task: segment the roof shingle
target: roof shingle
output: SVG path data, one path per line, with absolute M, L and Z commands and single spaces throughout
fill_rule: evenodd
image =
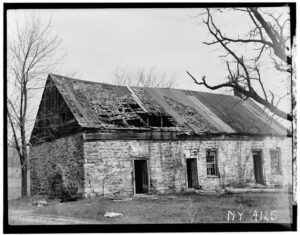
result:
M 196 133 L 238 133 L 247 134 L 278 135 L 287 136 L 287 130 L 250 99 L 243 100 L 238 97 L 227 95 L 167 88 L 152 88 L 130 87 L 105 84 L 74 79 L 52 74 L 48 75 L 54 82 L 79 124 L 83 127 L 104 128 L 108 129 L 111 128 L 152 128 L 145 118 L 148 114 L 153 123 L 153 117 L 163 117 L 164 124 L 170 129 L 185 131 L 189 130 Z

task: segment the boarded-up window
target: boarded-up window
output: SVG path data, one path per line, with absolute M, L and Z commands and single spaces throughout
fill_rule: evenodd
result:
M 207 176 L 218 176 L 217 161 L 217 151 L 215 150 L 207 150 L 206 153 L 206 158 L 207 172 Z
M 270 149 L 271 163 L 271 173 L 274 174 L 281 174 L 281 164 L 280 149 Z

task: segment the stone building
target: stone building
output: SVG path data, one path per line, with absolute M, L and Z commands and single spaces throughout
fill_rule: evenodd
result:
M 51 74 L 48 77 L 30 141 L 31 145 L 31 193 L 35 194 L 42 191 L 59 196 L 62 190 L 68 189 L 71 194 L 77 194 L 85 197 L 133 195 L 143 193 L 170 193 L 198 189 L 205 191 L 214 191 L 230 187 L 246 187 L 250 184 L 262 184 L 268 187 L 287 187 L 291 185 L 292 177 L 292 139 L 285 128 L 266 113 L 250 99 L 243 100 L 235 96 L 166 88 L 148 88 L 121 86 L 78 80 Z

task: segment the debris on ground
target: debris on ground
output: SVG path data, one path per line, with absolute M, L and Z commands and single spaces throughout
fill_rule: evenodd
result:
M 205 191 L 200 189 L 201 190 L 195 190 L 195 193 L 202 195 L 221 195 L 225 194 L 225 190 L 220 190 L 216 191 L 216 190 Z
M 106 212 L 104 215 L 104 217 L 114 218 L 115 217 L 124 216 L 122 214 L 113 212 Z
M 279 186 L 281 185 L 277 185 L 272 183 L 266 183 L 266 186 L 269 188 L 276 188 L 274 187 Z
M 154 199 L 158 199 L 158 197 L 153 195 L 141 194 L 136 194 L 135 193 L 134 198 L 143 198 Z
M 224 189 L 222 189 L 217 192 L 221 195 L 225 195 L 226 194 L 226 190 Z
M 49 203 L 45 200 L 40 200 L 32 202 L 32 205 L 34 206 L 41 207 L 49 205 L 47 204 Z
M 115 201 L 129 201 L 133 199 L 134 198 L 118 198 L 114 199 L 111 200 Z
M 198 189 L 192 188 L 187 188 L 186 192 L 196 192 L 197 190 Z M 199 190 L 201 190 L 200 188 Z
M 249 182 L 250 183 L 247 183 L 245 188 L 266 188 L 266 186 L 261 184 Z
M 195 193 L 199 194 L 203 194 L 204 192 L 204 190 L 195 190 Z
M 284 189 L 268 188 L 226 188 L 226 191 L 230 193 L 271 193 L 282 192 L 286 191 Z

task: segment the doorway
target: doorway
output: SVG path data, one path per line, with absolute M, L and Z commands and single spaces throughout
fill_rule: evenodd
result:
M 55 173 L 55 174 L 52 179 L 51 185 L 51 189 L 50 196 L 53 198 L 59 198 L 61 197 L 63 192 L 62 191 L 63 182 L 62 181 L 62 175 L 58 173 Z
M 194 188 L 198 189 L 199 187 L 198 177 L 197 166 L 197 159 L 195 158 L 189 158 L 191 159 L 186 159 L 187 173 L 188 188 Z
M 253 150 L 253 154 L 254 170 L 254 174 L 256 183 L 263 184 L 265 184 L 264 180 L 263 169 L 263 163 L 262 154 L 261 150 Z
M 135 181 L 135 193 L 138 194 L 148 193 L 149 192 L 148 175 L 147 160 L 135 160 L 134 163 Z

